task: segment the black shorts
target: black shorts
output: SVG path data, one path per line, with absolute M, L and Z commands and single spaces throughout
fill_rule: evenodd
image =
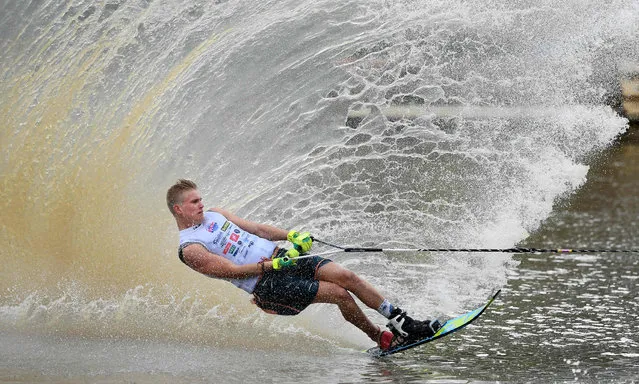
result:
M 332 261 L 317 256 L 298 260 L 296 265 L 279 271 L 269 271 L 265 273 L 258 282 L 253 292 L 256 305 L 267 312 L 282 315 L 296 315 L 312 303 L 315 298 L 319 288 L 319 281 L 315 279 L 316 271 L 322 266 Z M 282 257 L 287 250 L 282 249 L 278 252 L 277 257 Z

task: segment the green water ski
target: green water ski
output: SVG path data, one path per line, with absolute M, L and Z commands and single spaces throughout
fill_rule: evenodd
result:
M 408 343 L 401 344 L 394 346 L 387 350 L 382 350 L 378 347 L 371 348 L 366 352 L 375 357 L 381 357 L 404 351 L 424 344 L 449 335 L 458 330 L 462 329 L 480 316 L 493 302 L 502 290 L 499 290 L 492 295 L 485 304 L 473 310 L 466 313 L 450 319 L 446 321 L 438 331 L 432 336 Z

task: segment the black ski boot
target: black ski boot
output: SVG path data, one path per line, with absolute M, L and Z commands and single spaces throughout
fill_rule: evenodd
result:
M 404 311 L 399 308 L 395 308 L 391 313 L 387 326 L 393 333 L 397 337 L 403 339 L 402 344 L 419 340 L 433 336 L 441 327 L 439 320 L 429 320 L 421 321 L 413 319 Z

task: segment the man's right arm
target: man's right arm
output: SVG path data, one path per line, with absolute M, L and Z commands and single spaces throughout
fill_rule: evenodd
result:
M 262 266 L 258 263 L 242 265 L 238 265 L 223 257 L 210 252 L 199 244 L 191 244 L 183 249 L 183 254 L 184 262 L 190 267 L 196 271 L 209 276 L 220 278 L 246 278 L 252 276 L 258 275 L 262 273 Z M 264 261 L 264 267 L 267 271 L 272 269 L 272 261 Z

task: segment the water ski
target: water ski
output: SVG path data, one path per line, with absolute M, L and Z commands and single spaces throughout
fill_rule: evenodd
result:
M 396 345 L 387 350 L 382 350 L 378 347 L 371 348 L 366 352 L 375 357 L 381 357 L 404 351 L 446 336 L 464 327 L 472 322 L 476 319 L 489 307 L 502 290 L 499 290 L 493 294 L 485 304 L 471 311 L 453 318 L 446 321 L 438 331 L 432 336 L 408 343 Z

